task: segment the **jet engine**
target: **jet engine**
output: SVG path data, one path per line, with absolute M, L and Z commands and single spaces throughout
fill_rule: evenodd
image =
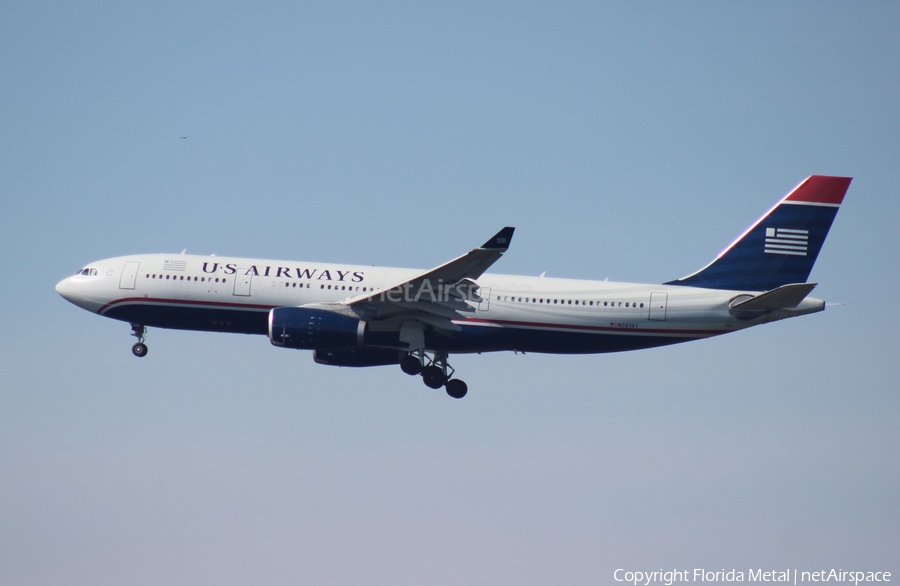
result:
M 296 307 L 281 307 L 270 310 L 268 321 L 268 333 L 271 343 L 276 346 L 297 349 L 345 348 L 362 345 L 366 323 L 358 319 L 325 310 Z

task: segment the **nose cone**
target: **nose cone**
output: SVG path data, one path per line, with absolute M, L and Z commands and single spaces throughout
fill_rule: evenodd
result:
M 61 281 L 56 285 L 55 289 L 58 294 L 68 301 L 72 302 L 72 292 L 71 288 L 70 279 L 66 278 Z
M 103 293 L 104 280 L 95 278 L 86 278 L 76 275 L 59 282 L 55 288 L 56 292 L 67 301 L 83 309 L 96 313 L 103 305 L 109 301 L 108 296 Z

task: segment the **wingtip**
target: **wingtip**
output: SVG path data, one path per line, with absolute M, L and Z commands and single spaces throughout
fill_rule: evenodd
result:
M 513 227 L 506 227 L 501 230 L 484 244 L 480 247 L 483 249 L 498 249 L 505 250 L 509 247 L 515 228 Z

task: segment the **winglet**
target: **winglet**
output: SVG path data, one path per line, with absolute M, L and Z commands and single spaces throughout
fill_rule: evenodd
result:
M 507 250 L 511 241 L 515 228 L 513 227 L 505 227 L 483 245 L 480 247 L 481 249 L 496 250 Z

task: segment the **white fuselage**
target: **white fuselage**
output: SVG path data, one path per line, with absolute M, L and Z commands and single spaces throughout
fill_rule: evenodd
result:
M 470 312 L 452 322 L 462 329 L 456 333 L 431 336 L 429 346 L 456 353 L 507 350 L 560 353 L 591 353 L 637 349 L 704 338 L 825 309 L 823 301 L 807 297 L 794 309 L 778 310 L 754 319 L 737 320 L 728 307 L 737 298 L 746 298 L 757 293 L 668 285 L 642 284 L 521 276 L 486 273 L 476 280 L 481 301 L 469 301 Z M 89 311 L 136 325 L 191 330 L 267 334 L 267 315 L 274 308 L 339 302 L 384 288 L 422 272 L 415 269 L 268 260 L 213 256 L 155 254 L 105 259 L 58 283 L 56 290 L 69 301 Z M 374 345 L 394 347 L 394 339 L 387 335 Z

